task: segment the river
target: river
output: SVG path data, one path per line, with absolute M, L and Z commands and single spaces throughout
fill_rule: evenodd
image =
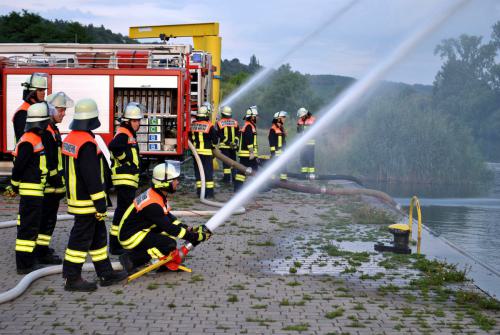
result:
M 404 207 L 409 205 L 410 198 L 415 195 L 419 198 L 422 209 L 423 223 L 439 236 L 443 237 L 460 249 L 471 255 L 500 273 L 500 163 L 487 163 L 494 172 L 494 180 L 489 184 L 476 187 L 469 186 L 406 184 L 389 183 L 366 184 L 365 186 L 381 190 L 389 194 Z

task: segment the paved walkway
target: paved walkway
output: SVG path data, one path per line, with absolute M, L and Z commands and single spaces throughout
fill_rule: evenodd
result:
M 297 334 L 399 334 L 403 333 L 452 334 L 487 333 L 500 334 L 500 312 L 483 311 L 482 315 L 497 322 L 488 332 L 482 330 L 467 308 L 456 303 L 450 291 L 444 298 L 433 293 L 424 294 L 407 288 L 408 283 L 418 276 L 418 272 L 405 265 L 395 269 L 383 267 L 385 257 L 374 253 L 351 256 L 330 256 L 327 251 L 350 248 L 354 251 L 371 250 L 374 240 L 388 239 L 387 233 L 378 225 L 368 226 L 352 223 L 352 212 L 366 201 L 359 198 L 338 198 L 297 194 L 287 191 L 274 190 L 260 195 L 247 206 L 248 211 L 245 215 L 235 216 L 218 229 L 211 240 L 192 251 L 186 263 L 194 271 L 147 275 L 129 284 L 99 288 L 94 294 L 64 292 L 62 277 L 56 275 L 37 280 L 18 300 L 0 305 L 0 334 Z M 4 291 L 14 286 L 21 278 L 15 272 L 13 247 L 15 238 L 15 228 L 0 230 L 0 290 Z M 57 225 L 53 247 L 62 256 L 72 222 L 64 220 Z M 189 193 L 179 192 L 174 202 L 174 209 L 210 209 L 197 203 Z M 15 218 L 16 202 L 2 200 L 0 213 L 1 221 Z M 182 220 L 189 224 L 201 224 L 205 219 L 188 217 Z M 91 271 L 83 276 L 93 280 L 95 274 Z M 230 195 L 218 193 L 218 199 L 227 199 Z

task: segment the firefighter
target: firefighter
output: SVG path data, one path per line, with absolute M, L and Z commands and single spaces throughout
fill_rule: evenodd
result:
M 276 157 L 280 156 L 286 144 L 286 137 L 287 133 L 284 125 L 287 115 L 288 115 L 286 111 L 281 111 L 274 114 L 271 128 L 270 128 L 268 137 L 270 149 L 271 157 Z M 280 180 L 285 181 L 287 180 L 287 175 L 285 171 L 280 174 Z
M 48 106 L 45 102 L 34 104 L 28 107 L 25 128 L 13 154 L 15 158 L 12 172 L 11 185 L 6 188 L 5 196 L 14 197 L 19 193 L 20 197 L 16 244 L 15 246 L 17 274 L 26 274 L 41 267 L 35 257 L 35 249 L 37 245 L 41 221 L 44 192 L 48 170 L 45 149 L 42 140 L 42 135 L 50 120 Z
M 109 245 L 111 254 L 117 255 L 124 252 L 117 238 L 119 224 L 123 214 L 135 198 L 139 183 L 140 165 L 139 148 L 137 142 L 136 133 L 140 126 L 140 121 L 143 117 L 145 110 L 144 106 L 135 102 L 129 102 L 125 108 L 121 121 L 114 138 L 108 146 L 112 156 L 112 182 L 115 188 L 117 195 L 117 203 L 109 236 Z
M 126 271 L 113 271 L 107 252 L 107 233 L 105 223 L 107 203 L 107 197 L 105 190 L 104 164 L 107 164 L 97 144 L 92 131 L 100 126 L 98 107 L 95 101 L 91 99 L 83 99 L 77 102 L 73 119 L 69 127 L 71 131 L 64 140 L 62 151 L 66 184 L 67 184 L 68 213 L 75 216 L 75 222 L 70 234 L 63 264 L 63 276 L 66 280 L 64 289 L 70 291 L 76 291 L 89 292 L 97 289 L 96 283 L 84 280 L 81 276 L 82 267 L 88 252 L 91 257 L 97 274 L 100 280 L 101 286 L 107 286 L 117 283 L 127 277 Z
M 241 164 L 245 166 L 250 167 L 255 171 L 257 170 L 259 161 L 258 156 L 257 130 L 256 125 L 258 113 L 257 106 L 252 106 L 247 109 L 244 118 L 245 122 L 240 132 L 239 147 L 238 154 Z M 239 171 L 235 175 L 234 190 L 236 193 L 242 186 L 246 179 L 246 175 Z
M 62 139 L 57 124 L 62 122 L 67 108 L 72 108 L 75 102 L 63 92 L 57 92 L 47 97 L 47 101 L 49 108 L 50 121 L 42 136 L 42 140 L 46 152 L 48 173 L 46 186 L 44 192 L 42 216 L 35 252 L 38 262 L 44 264 L 62 264 L 62 259 L 54 253 L 54 249 L 49 248 L 52 236 L 57 220 L 57 214 L 59 207 L 60 200 L 64 197 L 65 193 L 64 173 L 62 163 L 61 149 L 62 145 Z
M 306 177 L 313 179 L 315 176 L 315 163 L 314 165 L 315 157 L 315 139 L 311 139 L 307 141 L 306 145 L 302 151 L 300 156 L 301 168 L 301 173 Z M 297 122 L 297 133 L 299 134 L 303 132 L 308 128 L 314 124 L 315 119 L 309 111 L 302 106 L 297 112 L 298 121 Z
M 24 132 L 27 115 L 27 110 L 31 105 L 35 103 L 39 103 L 45 100 L 45 94 L 47 87 L 47 75 L 44 73 L 34 73 L 21 85 L 24 86 L 23 95 L 23 103 L 17 110 L 12 118 L 16 140 L 19 141 Z
M 224 155 L 236 161 L 236 153 L 238 146 L 239 133 L 239 129 L 238 122 L 232 118 L 232 110 L 230 106 L 224 106 L 221 111 L 221 119 L 217 123 L 217 129 L 219 140 L 219 148 Z M 223 181 L 229 183 L 232 179 L 234 182 L 234 175 L 235 171 L 230 166 L 223 163 Z
M 122 218 L 119 228 L 119 239 L 121 244 L 128 251 L 118 257 L 124 269 L 130 274 L 135 272 L 135 268 L 144 264 L 151 260 L 154 262 L 167 255 L 177 247 L 176 239 L 183 239 L 195 245 L 210 238 L 211 232 L 204 226 L 189 227 L 181 222 L 170 212 L 171 208 L 168 201 L 171 194 L 175 193 L 179 182 L 180 170 L 180 164 L 176 161 L 167 161 L 156 166 L 153 170 L 152 184 L 150 188 L 138 196 L 128 208 Z
M 218 141 L 216 130 L 209 118 L 210 109 L 204 105 L 198 109 L 196 120 L 191 126 L 189 136 L 201 160 L 205 176 L 205 183 L 206 187 L 205 198 L 214 198 L 213 164 L 213 155 L 212 150 Z M 201 191 L 201 182 L 200 171 L 198 170 L 198 166 L 195 160 L 193 160 L 196 180 L 197 195 L 199 196 Z

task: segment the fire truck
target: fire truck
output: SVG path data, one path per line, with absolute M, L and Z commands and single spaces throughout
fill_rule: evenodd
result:
M 92 98 L 98 103 L 101 125 L 95 132 L 107 144 L 112 139 L 124 106 L 131 101 L 142 103 L 147 111 L 137 134 L 141 157 L 146 160 L 172 158 L 182 158 L 188 148 L 187 132 L 189 131 L 191 111 L 195 111 L 204 103 L 212 103 L 212 83 L 214 71 L 211 54 L 201 51 L 196 51 L 189 45 L 149 44 L 0 44 L 0 122 L 2 129 L 0 133 L 0 159 L 5 160 L 12 160 L 10 153 L 15 149 L 15 139 L 12 121 L 13 115 L 22 102 L 23 84 L 33 72 L 45 73 L 48 78 L 47 95 L 54 92 L 63 91 L 76 101 L 83 98 Z M 69 125 L 73 117 L 73 108 L 67 110 L 65 119 L 59 127 L 63 134 L 69 132 Z

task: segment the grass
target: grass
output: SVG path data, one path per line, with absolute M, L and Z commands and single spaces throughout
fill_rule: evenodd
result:
M 422 273 L 422 278 L 416 279 L 411 281 L 411 286 L 424 287 L 438 287 L 448 283 L 459 283 L 467 281 L 466 274 L 467 270 L 458 270 L 456 265 L 437 260 L 428 260 L 423 257 L 419 257 L 413 264 L 413 268 L 418 270 Z
M 296 331 L 300 332 L 303 331 L 307 331 L 309 328 L 309 324 L 307 323 L 302 323 L 300 324 L 287 326 L 283 328 L 282 329 L 282 330 L 289 331 Z
M 254 309 L 266 309 L 268 305 L 264 304 L 258 304 L 256 305 L 252 305 L 251 308 Z
M 258 323 L 261 326 L 267 326 L 268 324 L 269 323 L 276 322 L 276 321 L 272 319 L 254 318 L 247 317 L 246 320 L 246 322 Z
M 282 306 L 304 306 L 305 304 L 305 300 L 301 300 L 297 302 L 291 302 L 287 299 L 284 299 L 280 301 L 279 305 Z
M 234 303 L 239 301 L 237 296 L 233 294 L 232 294 L 228 296 L 227 302 Z
M 368 205 L 362 205 L 355 209 L 352 213 L 352 217 L 353 221 L 359 224 L 384 224 L 388 225 L 392 224 L 396 221 L 394 216 L 387 213 L 386 211 L 372 207 Z
M 149 290 L 154 290 L 158 288 L 159 286 L 159 284 L 155 283 L 150 283 L 146 288 Z
M 332 311 L 325 314 L 325 317 L 329 319 L 333 319 L 339 317 L 343 315 L 345 310 L 342 308 L 340 307 Z

